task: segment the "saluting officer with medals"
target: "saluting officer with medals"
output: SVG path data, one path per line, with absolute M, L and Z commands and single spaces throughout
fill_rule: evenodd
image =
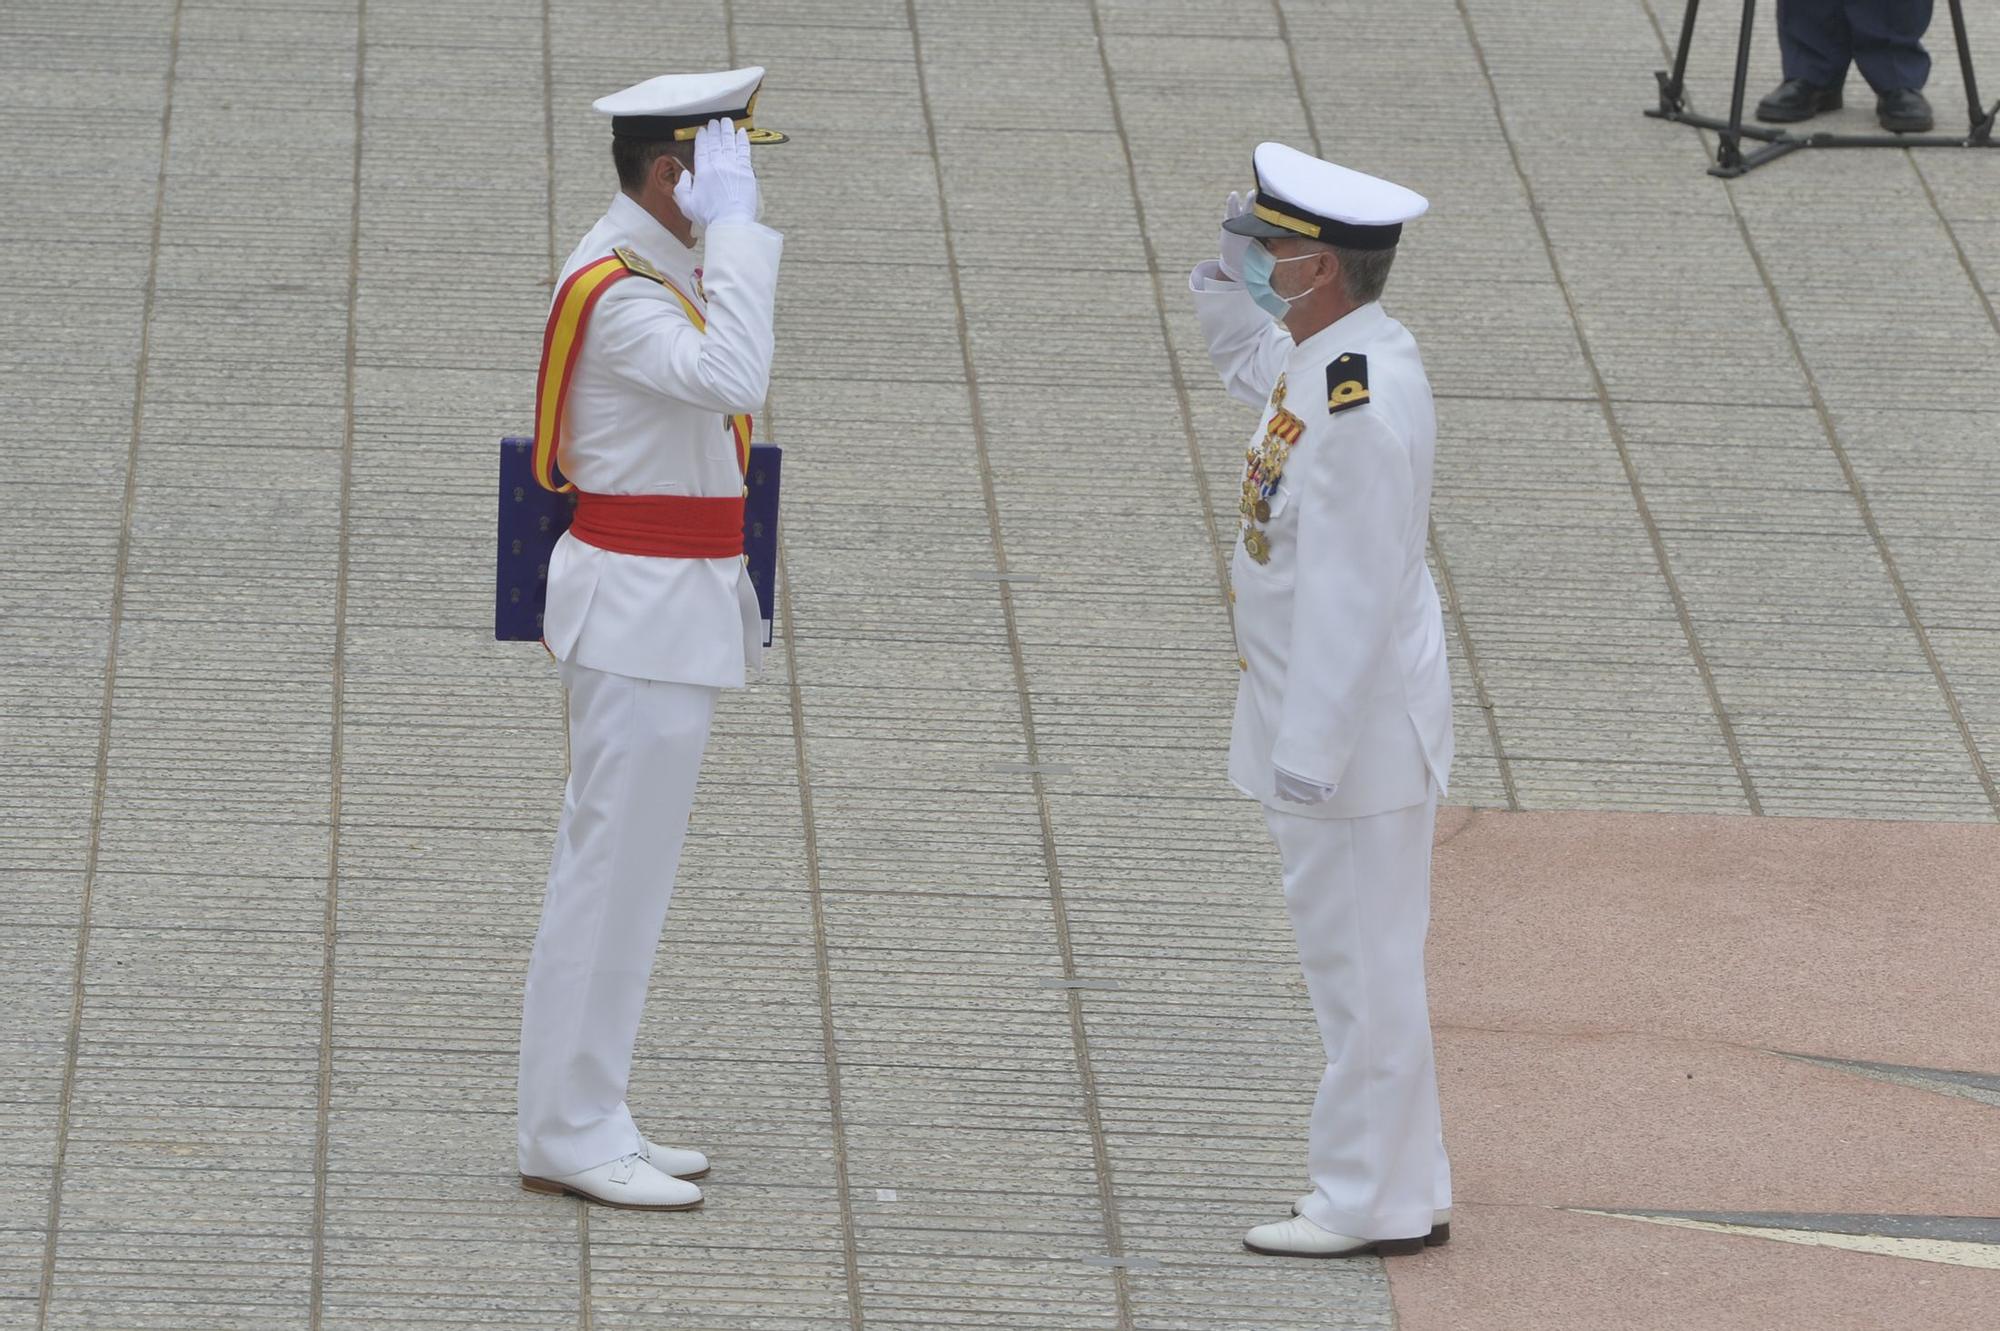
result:
M 708 1160 L 699 1150 L 650 1144 L 625 1104 L 634 1045 L 719 689 L 741 687 L 762 660 L 762 616 L 743 558 L 743 499 L 752 421 L 769 388 L 780 234 L 762 225 L 750 146 L 784 139 L 750 123 L 763 69 L 659 77 L 599 100 L 595 109 L 610 116 L 619 193 L 565 263 L 548 321 L 537 402 L 534 466 L 540 484 L 577 493 L 576 517 L 550 558 L 543 634 L 566 687 L 572 763 L 526 986 L 518 1090 L 518 1157 L 523 1186 L 623 1207 L 677 1211 L 700 1206 Z
M 1412 1252 L 1449 1238 L 1450 1182 L 1438 1103 L 1424 971 L 1433 826 L 1452 760 L 1451 700 L 1440 601 L 1425 561 L 1436 428 L 1432 396 L 1414 339 L 1378 302 L 1404 224 L 1427 210 L 1413 191 L 1270 142 L 1255 151 L 1256 194 L 1228 197 L 1218 258 L 1196 267 L 1189 283 L 1213 362 L 1232 396 L 1263 411 L 1247 455 L 1231 574 L 1241 675 L 1228 769 L 1234 785 L 1261 802 L 1283 863 L 1283 890 L 1327 1060 L 1310 1121 L 1307 1168 L 1311 1188 L 1290 1217 L 1250 1229 L 1245 1246 L 1264 1254 L 1319 1257 Z

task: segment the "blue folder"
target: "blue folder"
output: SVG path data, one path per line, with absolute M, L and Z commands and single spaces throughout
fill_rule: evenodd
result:
M 553 548 L 573 518 L 575 496 L 549 492 L 537 484 L 532 473 L 532 439 L 510 436 L 501 441 L 498 495 L 495 638 L 502 641 L 541 641 L 549 561 Z M 759 601 L 766 646 L 772 644 L 782 450 L 772 444 L 752 444 L 745 509 L 745 550 L 750 576 Z

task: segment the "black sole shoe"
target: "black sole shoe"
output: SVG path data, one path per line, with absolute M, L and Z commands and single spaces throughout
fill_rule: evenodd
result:
M 1352 1249 L 1336 1253 L 1316 1254 L 1303 1254 L 1263 1248 L 1245 1241 L 1245 1248 L 1263 1255 L 1284 1256 L 1309 1256 L 1319 1258 L 1341 1258 L 1371 1255 L 1382 1257 L 1417 1255 L 1429 1247 L 1441 1246 L 1449 1241 L 1449 1224 L 1434 1227 L 1429 1235 L 1402 1239 L 1380 1240 Z
M 1798 123 L 1843 107 L 1843 97 L 1841 88 L 1820 89 L 1796 79 L 1785 84 L 1758 103 L 1755 114 L 1758 120 L 1768 123 Z
M 1878 120 L 1883 129 L 1896 134 L 1927 133 L 1933 130 L 1936 119 L 1926 98 L 1916 91 L 1900 91 L 1878 96 L 1877 111 Z

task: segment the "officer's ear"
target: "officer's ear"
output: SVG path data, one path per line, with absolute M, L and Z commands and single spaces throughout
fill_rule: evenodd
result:
M 654 160 L 649 170 L 650 183 L 654 189 L 670 196 L 679 179 L 688 169 L 673 152 L 662 152 Z
M 1315 286 L 1330 286 L 1337 285 L 1344 281 L 1337 252 L 1329 246 L 1322 246 L 1319 251 L 1321 260 L 1315 278 Z

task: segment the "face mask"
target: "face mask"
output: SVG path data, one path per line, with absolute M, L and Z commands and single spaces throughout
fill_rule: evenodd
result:
M 1247 249 L 1243 262 L 1243 278 L 1246 289 L 1256 304 L 1276 319 L 1283 320 L 1289 312 L 1292 304 L 1310 294 L 1316 286 L 1289 298 L 1280 295 L 1272 288 L 1270 280 L 1277 264 L 1301 261 L 1315 257 L 1309 254 L 1278 260 L 1261 245 L 1252 243 Z

